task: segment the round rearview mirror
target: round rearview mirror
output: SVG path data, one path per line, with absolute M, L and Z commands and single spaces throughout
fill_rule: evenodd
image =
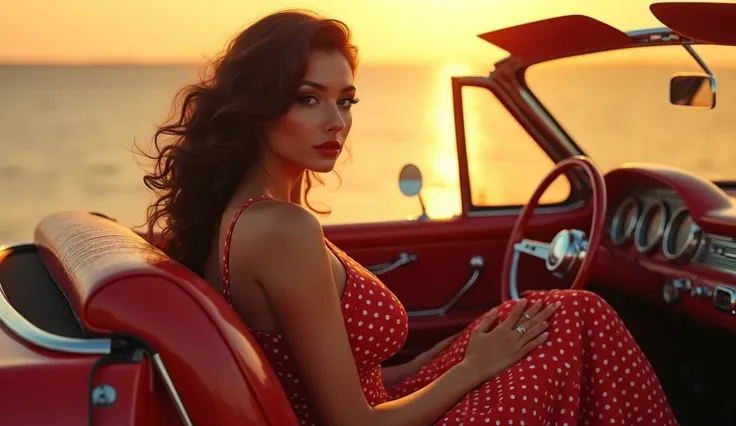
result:
M 401 170 L 399 176 L 399 186 L 401 191 L 405 196 L 410 197 L 417 195 L 421 191 L 422 185 L 422 176 L 418 167 L 413 164 L 406 164 Z

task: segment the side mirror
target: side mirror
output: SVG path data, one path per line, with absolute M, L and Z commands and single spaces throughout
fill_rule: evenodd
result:
M 401 170 L 399 176 L 399 186 L 401 191 L 405 196 L 410 197 L 414 196 L 420 193 L 423 184 L 421 172 L 418 167 L 413 164 L 406 164 Z
M 700 109 L 713 109 L 716 104 L 716 82 L 715 77 L 707 74 L 695 73 L 684 73 L 673 76 L 670 82 L 670 103 L 677 106 L 692 107 Z
M 399 187 L 402 194 L 408 197 L 418 196 L 422 212 L 418 219 L 421 220 L 428 220 L 429 217 L 426 213 L 426 208 L 421 195 L 421 191 L 423 184 L 422 174 L 419 168 L 413 164 L 405 164 L 402 168 L 399 174 Z

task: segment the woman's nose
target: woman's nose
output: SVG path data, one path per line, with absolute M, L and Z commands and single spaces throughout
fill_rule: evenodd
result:
M 334 106 L 329 108 L 328 116 L 327 121 L 327 132 L 339 132 L 343 130 L 345 126 L 345 122 L 342 115 L 341 111 L 338 107 Z

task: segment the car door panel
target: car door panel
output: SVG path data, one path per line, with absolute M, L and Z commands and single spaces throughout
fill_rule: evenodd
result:
M 461 217 L 440 221 L 414 221 L 371 224 L 328 226 L 325 231 L 327 238 L 343 250 L 357 262 L 366 267 L 391 263 L 403 253 L 415 256 L 415 260 L 377 276 L 399 299 L 409 314 L 409 335 L 403 351 L 397 359 L 408 359 L 445 337 L 462 329 L 480 315 L 500 303 L 500 279 L 507 242 L 517 216 L 517 214 L 483 217 Z M 561 228 L 578 227 L 588 219 L 588 209 L 577 209 L 565 213 L 543 214 L 533 217 L 528 234 L 536 239 L 549 241 Z M 523 259 L 520 279 L 531 288 L 547 288 L 558 280 L 550 278 L 541 259 Z M 413 315 L 418 312 L 436 309 L 445 306 L 468 282 L 472 274 L 471 259 L 481 256 L 484 266 L 477 279 L 444 315 Z

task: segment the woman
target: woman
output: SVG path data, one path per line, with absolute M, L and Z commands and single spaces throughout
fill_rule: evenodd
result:
M 603 300 L 589 292 L 562 291 L 533 293 L 525 300 L 505 303 L 472 323 L 467 329 L 406 365 L 381 369 L 381 363 L 399 350 L 407 337 L 407 316 L 400 302 L 377 278 L 324 238 L 319 221 L 301 205 L 318 173 L 330 172 L 342 151 L 352 123 L 351 108 L 356 102 L 354 80 L 357 56 L 345 24 L 302 12 L 282 12 L 263 18 L 241 33 L 215 63 L 211 78 L 185 88 L 178 118 L 156 132 L 156 170 L 144 178 L 148 187 L 160 193 L 149 211 L 149 229 L 163 220 L 166 252 L 213 284 L 242 317 L 273 366 L 302 424 L 350 425 L 563 424 L 676 424 L 650 365 L 615 313 Z M 162 147 L 157 143 L 162 136 L 174 136 L 173 142 Z

